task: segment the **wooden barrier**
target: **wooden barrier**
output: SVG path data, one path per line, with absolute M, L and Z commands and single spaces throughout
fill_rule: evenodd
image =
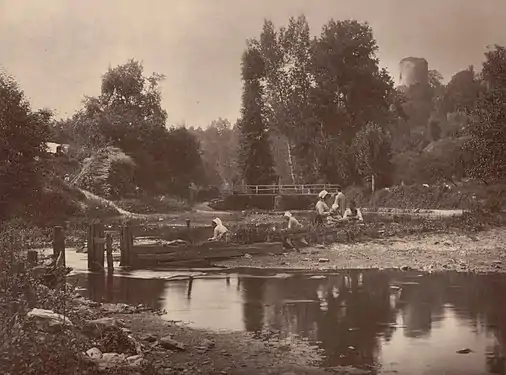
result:
M 108 273 L 112 273 L 114 269 L 113 261 L 112 248 L 112 235 L 109 231 L 106 234 L 106 247 L 107 259 L 107 263 Z
M 88 238 L 87 242 L 88 252 L 88 270 L 92 272 L 99 272 L 104 271 L 104 262 L 105 238 L 104 227 L 102 223 L 95 223 L 88 226 Z
M 130 225 L 124 225 L 121 230 L 120 241 L 120 250 L 121 254 L 120 265 L 126 267 L 130 267 L 134 265 L 133 260 L 134 262 L 134 255 L 132 250 L 133 248 L 133 236 L 132 229 Z

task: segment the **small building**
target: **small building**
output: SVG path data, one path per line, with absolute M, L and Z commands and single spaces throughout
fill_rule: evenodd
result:
M 46 142 L 46 146 L 48 151 L 48 153 L 56 155 L 65 153 L 68 151 L 69 145 L 67 144 L 63 144 L 51 142 Z

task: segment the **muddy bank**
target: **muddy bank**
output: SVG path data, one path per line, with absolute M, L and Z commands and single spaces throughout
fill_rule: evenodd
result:
M 236 374 L 240 375 L 257 374 L 325 374 L 348 373 L 342 369 L 327 369 L 317 368 L 312 362 L 318 361 L 318 354 L 315 349 L 308 347 L 303 343 L 282 341 L 275 336 L 254 337 L 246 333 L 218 333 L 193 329 L 166 321 L 154 314 L 148 313 L 125 315 L 118 314 L 114 317 L 122 319 L 136 337 L 146 344 L 161 337 L 171 336 L 175 340 L 184 345 L 184 350 L 171 351 L 160 347 L 155 342 L 151 343 L 152 347 L 145 350 L 145 358 L 156 366 L 161 374 Z
M 445 233 L 418 234 L 400 237 L 391 237 L 350 244 L 335 244 L 317 248 L 310 248 L 297 252 L 290 252 L 278 256 L 246 257 L 217 262 L 215 264 L 222 267 L 233 268 L 251 267 L 256 268 L 324 269 L 377 268 L 408 268 L 429 271 L 453 270 L 463 272 L 506 272 L 506 250 L 503 245 L 506 241 L 506 228 L 498 228 L 471 234 L 460 231 L 452 231 Z

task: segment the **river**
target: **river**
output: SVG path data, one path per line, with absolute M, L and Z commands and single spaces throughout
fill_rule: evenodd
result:
M 86 255 L 68 251 L 67 264 L 75 269 L 72 277 L 82 294 L 95 300 L 147 305 L 165 310 L 164 319 L 187 322 L 192 327 L 213 330 L 237 330 L 255 332 L 277 332 L 283 337 L 299 337 L 320 348 L 324 359 L 320 366 L 352 366 L 373 370 L 378 374 L 504 374 L 506 347 L 506 274 L 483 274 L 402 272 L 397 270 L 347 270 L 322 273 L 301 272 L 251 271 L 225 273 L 219 270 L 127 271 L 116 270 L 114 276 L 85 273 Z M 456 353 L 463 349 L 471 349 L 469 354 Z

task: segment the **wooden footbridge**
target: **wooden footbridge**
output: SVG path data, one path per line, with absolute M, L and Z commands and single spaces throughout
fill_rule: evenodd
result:
M 240 187 L 234 191 L 234 194 L 245 195 L 265 195 L 269 196 L 286 195 L 317 195 L 320 191 L 325 190 L 331 193 L 336 193 L 340 185 L 336 184 L 311 184 L 289 185 L 283 185 L 245 185 Z

